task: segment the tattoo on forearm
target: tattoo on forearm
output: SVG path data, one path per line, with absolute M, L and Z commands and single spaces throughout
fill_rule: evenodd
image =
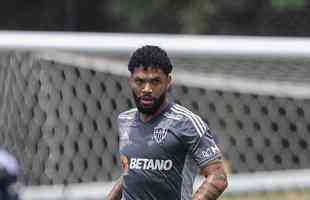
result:
M 213 174 L 207 177 L 207 178 L 199 188 L 195 194 L 193 200 L 216 200 L 222 194 L 225 189 L 227 185 L 227 178 L 225 175 L 221 174 Z
M 122 196 L 122 178 L 120 178 L 114 186 L 110 193 L 109 194 L 107 199 L 110 200 L 120 200 Z

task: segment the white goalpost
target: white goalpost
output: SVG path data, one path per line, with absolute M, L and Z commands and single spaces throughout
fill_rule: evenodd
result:
M 97 52 L 122 53 L 129 54 L 139 46 L 147 44 L 158 45 L 164 48 L 172 55 L 178 55 L 203 56 L 208 55 L 231 56 L 282 57 L 305 57 L 309 58 L 310 54 L 310 38 L 267 37 L 231 36 L 214 36 L 192 35 L 162 34 L 140 34 L 118 33 L 93 33 L 59 32 L 45 32 L 23 31 L 0 31 L 0 48 L 23 49 L 52 49 L 78 51 Z
M 121 77 L 129 76 L 124 62 L 96 56 L 90 58 L 91 54 L 128 55 L 138 47 L 146 44 L 159 45 L 174 57 L 213 57 L 263 58 L 292 59 L 310 60 L 310 38 L 261 37 L 184 35 L 164 34 L 89 33 L 51 32 L 17 31 L 0 31 L 0 50 L 32 50 L 37 58 L 47 60 L 55 60 L 61 63 L 104 72 L 111 72 Z M 205 73 L 193 72 L 189 75 L 189 70 L 176 69 L 174 73 L 175 84 L 183 85 L 188 84 L 195 87 L 214 91 L 218 90 L 236 93 L 264 95 L 282 98 L 289 98 L 301 100 L 310 98 L 310 84 L 302 82 L 251 79 L 251 78 L 215 73 Z M 232 174 L 229 179 L 229 187 L 225 194 L 232 195 L 255 192 L 269 192 L 300 189 L 310 189 L 310 169 L 295 170 L 289 169 L 288 170 L 262 171 L 257 172 Z M 113 182 L 97 183 L 44 186 L 29 186 L 21 189 L 21 195 L 24 200 L 33 200 L 86 199 L 93 200 L 103 198 L 112 187 Z M 200 180 L 198 179 L 195 185 L 196 189 Z

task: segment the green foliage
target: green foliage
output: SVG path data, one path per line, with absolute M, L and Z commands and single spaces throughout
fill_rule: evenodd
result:
M 273 7 L 276 8 L 284 9 L 285 8 L 295 8 L 293 9 L 298 8 L 303 8 L 305 5 L 305 0 L 272 0 L 271 2 Z
M 209 0 L 193 0 L 190 5 L 187 6 L 183 8 L 182 13 L 180 20 L 180 22 L 182 25 L 182 30 L 180 30 L 184 33 L 194 33 L 192 34 L 199 33 L 207 33 L 208 31 L 208 19 L 210 15 L 211 14 L 212 14 L 215 8 L 214 7 Z
M 263 35 L 294 36 L 310 36 L 309 13 L 310 1 L 302 0 L 193 0 L 189 1 L 183 0 L 133 0 L 129 1 L 117 0 L 93 0 L 89 1 L 75 0 L 56 1 L 40 0 L 19 1 L 17 0 L 3 0 L 0 9 L 1 13 L 0 24 L 0 29 L 7 30 L 42 30 L 102 32 L 124 32 L 147 33 L 175 33 L 194 34 Z
M 197 33 L 202 31 L 206 32 L 207 28 L 207 18 L 209 10 L 209 0 L 194 0 L 189 2 L 184 0 L 152 0 L 148 1 L 134 0 L 129 1 L 115 0 L 109 4 L 110 17 L 116 19 L 121 22 L 121 28 L 131 32 L 157 32 L 174 33 L 178 32 L 189 33 Z

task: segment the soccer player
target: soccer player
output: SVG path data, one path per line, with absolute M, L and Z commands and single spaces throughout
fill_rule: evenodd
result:
M 171 77 L 172 65 L 166 52 L 158 46 L 143 46 L 135 51 L 131 57 L 128 66 L 130 72 L 129 85 L 132 91 L 137 108 L 132 109 L 124 112 L 119 115 L 118 120 L 120 139 L 120 157 L 123 169 L 123 173 L 110 192 L 108 196 L 108 200 L 216 200 L 220 196 L 227 186 L 227 179 L 222 160 L 222 155 L 207 124 L 197 115 L 184 107 L 173 102 L 169 102 L 166 96 L 167 92 L 171 86 Z M 200 168 L 200 174 L 205 175 L 205 180 L 193 195 L 193 181 Z
M 18 200 L 18 196 L 17 193 L 12 186 L 16 183 L 17 179 L 18 171 L 18 164 L 16 160 L 13 156 L 3 149 L 0 149 L 0 200 Z

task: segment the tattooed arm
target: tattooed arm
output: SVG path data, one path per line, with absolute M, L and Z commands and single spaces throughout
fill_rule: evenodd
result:
M 123 181 L 121 176 L 117 181 L 115 185 L 113 187 L 108 196 L 107 200 L 121 200 L 122 194 L 122 183 Z
M 193 197 L 193 200 L 216 200 L 223 192 L 226 188 L 228 184 L 227 181 L 227 175 L 226 175 L 222 161 L 218 160 L 213 162 L 206 167 L 202 169 L 202 173 L 206 178 L 196 192 Z

